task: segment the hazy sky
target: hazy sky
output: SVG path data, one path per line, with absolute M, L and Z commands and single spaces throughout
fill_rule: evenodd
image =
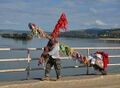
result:
M 8 29 L 25 30 L 29 30 L 28 25 L 29 22 L 34 22 L 46 31 L 52 31 L 59 18 L 60 14 L 64 11 L 66 15 L 69 23 L 68 28 L 69 30 L 73 30 L 91 28 L 97 28 L 95 27 L 103 28 L 107 28 L 120 27 L 120 0 L 0 0 L 0 29 Z

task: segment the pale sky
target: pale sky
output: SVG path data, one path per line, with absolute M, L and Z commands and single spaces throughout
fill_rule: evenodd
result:
M 0 0 L 0 29 L 6 29 L 25 30 L 29 30 L 28 25 L 29 22 L 31 22 L 35 23 L 45 31 L 52 31 L 59 18 L 59 17 L 63 11 L 66 15 L 68 20 L 68 29 L 70 30 L 74 30 L 92 28 L 120 28 L 120 0 Z

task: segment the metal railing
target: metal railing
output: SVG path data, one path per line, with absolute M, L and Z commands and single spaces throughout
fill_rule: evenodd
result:
M 15 69 L 6 69 L 0 70 L 0 72 L 16 72 L 27 71 L 27 79 L 29 79 L 30 73 L 30 71 L 39 70 L 44 70 L 43 66 L 42 68 L 38 67 L 40 68 L 32 68 L 31 69 L 30 64 L 33 58 L 31 58 L 30 51 L 44 50 L 42 49 L 44 48 L 0 48 L 0 51 L 9 51 L 16 50 L 23 51 L 27 51 L 27 57 L 25 58 L 19 58 L 5 59 L 0 58 L 0 63 L 3 62 L 7 62 L 22 61 L 27 61 L 27 67 L 23 68 Z M 72 47 L 73 49 L 80 50 L 86 50 L 87 51 L 87 55 L 89 55 L 92 50 L 120 50 L 120 47 Z M 85 65 L 81 65 L 77 66 L 66 66 L 61 68 L 74 68 L 83 67 L 87 67 L 87 71 L 86 72 L 88 75 L 89 71 L 89 67 Z M 109 55 L 109 58 L 119 58 L 120 57 L 120 53 L 117 55 Z M 120 67 L 120 62 L 118 63 L 112 64 L 108 64 L 108 66 L 114 66 L 119 65 Z M 61 59 L 65 59 L 68 60 L 73 58 L 70 57 L 61 57 Z M 34 58 L 34 60 L 38 60 L 38 58 Z

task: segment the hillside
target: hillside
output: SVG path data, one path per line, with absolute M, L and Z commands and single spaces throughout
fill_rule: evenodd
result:
M 79 30 L 73 30 L 65 32 L 61 32 L 60 35 L 60 37 L 65 37 L 80 38 L 120 38 L 120 28 L 108 29 L 93 28 L 89 29 Z M 32 39 L 33 36 L 31 36 L 31 32 L 29 31 L 25 31 L 21 30 L 23 31 L 19 30 L 0 30 L 0 34 L 2 37 L 11 38 L 24 39 L 28 39 L 26 38 L 31 39 Z M 46 33 L 50 34 L 52 33 L 48 32 Z
M 29 33 L 31 31 L 24 30 L 20 30 L 8 29 L 0 29 L 0 34 L 9 33 Z
M 93 29 L 79 30 L 69 31 L 65 32 L 61 32 L 60 36 L 63 37 L 68 37 L 81 38 L 120 38 L 120 28 L 115 28 L 117 29 Z
M 19 40 L 30 40 L 34 37 L 32 36 L 30 31 L 17 30 L 13 30 L 7 29 L 9 30 L 6 29 L 4 30 L 0 30 L 0 36 L 6 38 L 11 38 Z

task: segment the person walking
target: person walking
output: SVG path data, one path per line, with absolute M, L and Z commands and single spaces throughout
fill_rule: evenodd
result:
M 48 53 L 49 57 L 49 58 L 46 64 L 45 75 L 44 81 L 45 80 L 49 80 L 49 74 L 52 67 L 53 66 L 54 66 L 56 73 L 57 80 L 58 79 L 62 78 L 61 77 L 61 64 L 59 52 L 60 48 L 59 47 L 59 42 L 55 39 L 50 39 L 48 43 L 48 44 L 49 49 L 50 48 L 50 50 Z M 50 43 L 51 43 L 50 45 L 49 42 Z M 51 46 L 49 47 L 49 45 Z

